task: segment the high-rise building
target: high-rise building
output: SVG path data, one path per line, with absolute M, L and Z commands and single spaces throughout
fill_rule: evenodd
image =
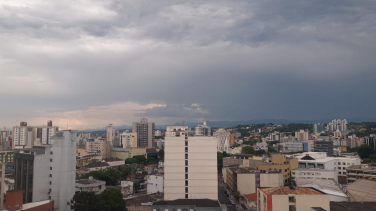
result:
M 221 128 L 213 133 L 213 136 L 217 138 L 217 151 L 219 152 L 223 152 L 230 153 L 230 141 L 229 143 L 230 137 L 230 132 L 226 131 L 225 129 Z
M 102 160 L 110 157 L 110 142 L 103 139 L 98 139 L 92 140 L 94 139 L 88 139 L 88 140 L 85 144 L 85 149 L 88 154 L 101 156 Z
M 333 120 L 327 125 L 326 130 L 329 131 L 334 131 L 338 130 L 342 132 L 347 131 L 347 129 L 348 123 L 346 119 L 340 120 L 341 119 L 335 120 L 335 119 Z
M 138 146 L 137 143 L 137 132 L 130 133 L 127 129 L 125 132 L 124 132 L 120 135 L 121 139 L 121 141 L 123 148 L 136 148 Z
M 207 126 L 207 122 L 206 121 L 202 124 L 204 125 L 198 125 L 195 129 L 195 136 L 211 136 L 211 127 Z
M 119 131 L 115 129 L 112 125 L 113 124 L 109 124 L 109 126 L 107 126 L 107 141 L 109 141 L 111 145 L 116 147 L 121 146 L 120 137 Z
M 326 152 L 328 157 L 330 157 L 334 156 L 333 145 L 333 141 L 315 141 L 315 152 Z
M 70 131 L 64 131 L 63 133 L 59 133 L 51 138 L 52 145 L 38 146 L 34 146 L 30 148 L 21 149 L 15 153 L 15 189 L 23 190 L 24 198 L 24 203 L 44 201 L 50 199 L 54 200 L 54 204 L 55 210 L 64 211 L 71 210 L 68 203 L 73 197 L 75 193 L 76 156 L 76 144 L 77 134 Z
M 324 132 L 324 126 L 323 128 L 324 124 L 322 123 L 317 123 L 313 125 L 313 133 L 318 134 L 320 134 L 323 130 Z
M 58 132 L 59 128 L 58 126 L 53 126 L 51 120 L 49 120 L 45 126 L 29 126 L 28 127 L 27 122 L 21 122 L 19 126 L 14 126 L 13 129 L 13 139 L 12 145 L 13 143 L 13 148 L 22 148 L 29 147 L 33 146 L 35 141 L 39 142 L 43 145 L 47 145 L 52 144 L 51 141 L 51 137 L 55 135 Z
M 166 128 L 165 145 L 165 167 L 164 171 L 165 181 L 164 198 L 165 200 L 188 199 L 205 199 L 218 200 L 217 164 L 217 140 L 215 137 L 195 136 L 188 136 L 189 130 L 187 126 L 170 126 Z
M 308 131 L 302 130 L 298 131 L 300 132 L 295 132 L 295 137 L 297 141 L 307 141 L 309 137 L 308 135 Z
M 146 118 L 141 118 L 140 122 L 133 122 L 132 127 L 132 132 L 136 132 L 137 134 L 137 146 L 140 147 L 153 147 L 153 143 L 155 145 L 154 140 L 155 142 L 155 123 L 153 122 L 148 122 L 148 119 Z

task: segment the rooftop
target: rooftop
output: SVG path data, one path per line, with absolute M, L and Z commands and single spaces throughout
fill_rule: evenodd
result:
M 376 167 L 372 166 L 358 165 L 353 165 L 348 167 L 347 166 L 347 170 L 355 170 L 370 171 L 376 171 Z
M 286 195 L 290 194 L 301 195 L 323 195 L 324 193 L 320 191 L 313 188 L 297 187 L 296 186 L 293 190 L 289 187 L 275 187 L 273 188 L 260 188 L 261 191 L 268 195 Z
M 351 201 L 376 201 L 376 181 L 367 180 L 363 179 L 357 179 L 356 181 L 347 186 L 347 191 Z
M 265 173 L 279 173 L 281 172 L 274 170 L 273 172 L 273 170 L 265 172 L 264 170 L 258 170 L 255 168 L 249 167 L 251 168 L 242 168 L 230 167 L 229 169 L 232 171 L 237 173 L 238 174 L 244 174 Z
M 94 179 L 79 179 L 81 180 L 76 180 L 76 183 L 80 184 L 84 184 L 84 185 L 88 184 L 105 183 L 105 181 L 102 181 Z
M 376 202 L 330 202 L 330 210 L 333 211 L 353 211 L 357 210 L 361 211 L 376 210 Z
M 106 162 L 110 162 L 119 161 L 124 161 L 124 160 L 116 158 L 109 158 L 105 159 Z
M 41 201 L 37 202 L 27 203 L 22 205 L 22 209 L 25 210 L 29 209 L 42 205 L 47 204 L 51 202 L 51 200 L 44 200 L 46 201 Z
M 100 167 L 109 166 L 109 164 L 105 162 L 95 162 L 91 163 L 84 167 L 91 168 Z
M 156 193 L 157 194 L 142 195 L 138 197 L 126 198 L 125 198 L 127 207 L 128 206 L 140 206 L 145 203 L 154 202 L 160 199 L 163 199 L 163 194 L 159 193 L 160 194 Z
M 219 203 L 215 200 L 205 199 L 176 199 L 178 200 L 166 201 L 158 201 L 153 203 L 153 205 L 192 205 L 196 207 L 220 207 Z
M 257 201 L 257 193 L 253 193 L 251 194 L 246 194 L 245 196 L 248 200 L 249 201 Z
M 311 187 L 321 191 L 327 194 L 335 195 L 345 197 L 347 197 L 347 195 L 342 191 L 334 180 L 330 180 L 314 179 L 308 179 L 296 178 L 296 184 L 300 187 Z

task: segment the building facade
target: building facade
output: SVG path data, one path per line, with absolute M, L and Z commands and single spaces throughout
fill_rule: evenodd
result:
M 66 204 L 73 198 L 75 191 L 76 161 L 76 146 L 77 134 L 69 131 L 65 131 L 56 135 L 51 138 L 52 145 L 46 146 L 37 146 L 27 149 L 22 149 L 15 153 L 15 189 L 20 189 L 24 191 L 24 202 L 36 202 L 50 199 L 54 200 L 55 210 L 64 211 L 71 210 L 69 205 Z
M 230 133 L 229 132 L 221 128 L 213 133 L 213 136 L 217 138 L 217 151 L 219 152 L 223 152 L 230 153 L 230 141 L 229 143 L 230 135 L 229 137 Z
M 137 146 L 140 147 L 153 147 L 153 144 L 155 140 L 155 123 L 153 122 L 148 122 L 148 119 L 146 118 L 141 118 L 140 122 L 134 122 L 132 125 L 132 132 L 136 132 L 137 134 Z
M 138 147 L 137 143 L 138 141 L 137 136 L 137 132 L 130 133 L 129 131 L 126 131 L 122 133 L 120 137 L 121 137 L 121 141 L 123 148 L 134 148 Z
M 188 127 L 167 127 L 165 141 L 165 151 L 164 174 L 165 178 L 164 185 L 164 200 L 187 199 L 207 199 L 218 200 L 217 163 L 217 141 L 215 137 L 195 136 L 188 136 Z
M 49 120 L 45 126 L 29 126 L 28 127 L 27 122 L 21 122 L 19 126 L 14 126 L 13 129 L 13 136 L 12 140 L 13 148 L 17 149 L 22 148 L 34 146 L 34 143 L 37 142 L 41 144 L 42 145 L 47 145 L 52 144 L 52 139 L 51 141 L 52 136 L 56 135 L 59 129 L 57 126 L 53 126 L 51 120 Z
M 147 178 L 147 194 L 162 193 L 164 192 L 164 176 L 162 175 L 148 175 Z
M 257 163 L 257 169 L 267 171 L 277 171 L 282 173 L 283 175 L 284 183 L 287 183 L 291 177 L 291 170 L 298 168 L 298 159 L 296 158 L 288 158 L 284 155 L 280 154 L 274 154 L 269 160 L 269 162 L 263 163 Z
M 308 131 L 303 130 L 299 130 L 301 131 L 295 132 L 295 139 L 298 141 L 307 141 L 309 137 Z
M 330 203 L 329 196 L 322 192 L 313 188 L 295 187 L 293 190 L 289 187 L 281 187 L 277 188 L 258 188 L 257 205 L 258 211 L 312 211 L 312 208 L 322 208 L 320 209 L 330 211 Z

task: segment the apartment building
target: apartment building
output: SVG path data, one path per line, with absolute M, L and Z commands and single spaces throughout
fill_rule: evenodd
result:
M 299 168 L 309 169 L 310 168 L 314 168 L 330 170 L 334 170 L 338 172 L 338 180 L 341 184 L 346 183 L 346 169 L 349 167 L 353 165 L 360 165 L 361 159 L 358 157 L 327 157 L 326 153 L 324 152 L 304 152 L 306 153 L 292 155 L 292 157 L 298 158 L 299 160 Z
M 18 149 L 33 146 L 35 142 L 41 143 L 43 145 L 47 145 L 52 144 L 51 136 L 55 136 L 59 129 L 58 126 L 53 126 L 51 121 L 52 120 L 48 121 L 46 126 L 29 126 L 28 127 L 27 122 L 21 122 L 19 126 L 14 126 L 13 129 L 13 139 L 12 137 L 13 143 L 12 142 L 13 148 Z
M 260 211 L 310 211 L 315 210 L 311 208 L 322 208 L 320 210 L 330 210 L 330 201 L 329 196 L 322 192 L 314 188 L 297 187 L 293 188 L 287 187 L 277 187 L 273 188 L 259 188 L 257 194 L 257 210 Z
M 315 141 L 314 144 L 315 144 L 314 148 L 316 152 L 324 152 L 328 155 L 327 156 L 333 157 L 334 156 L 333 141 Z
M 52 145 L 42 146 L 34 146 L 30 148 L 21 149 L 15 153 L 15 189 L 23 190 L 23 195 L 24 203 L 35 202 L 52 199 L 54 203 L 55 210 L 64 211 L 71 210 L 69 205 L 67 204 L 73 197 L 75 193 L 76 159 L 76 146 L 77 134 L 69 131 L 65 131 L 56 135 L 51 138 Z
M 307 141 L 309 137 L 308 131 L 302 130 L 295 132 L 295 139 L 298 141 Z
M 308 168 L 310 169 L 304 168 L 298 168 L 293 170 L 292 171 L 292 177 L 294 177 L 296 179 L 300 178 L 305 179 L 314 179 L 331 180 L 338 181 L 338 173 L 336 170 L 332 170 L 313 168 Z
M 137 143 L 138 138 L 137 137 L 137 132 L 130 133 L 127 129 L 126 131 L 121 134 L 120 137 L 123 148 L 134 148 L 138 147 Z
M 376 168 L 375 166 L 361 165 L 352 165 L 354 166 L 349 166 L 346 170 L 347 183 L 352 183 L 356 181 L 358 179 L 366 179 L 376 181 Z
M 137 134 L 137 146 L 140 147 L 153 147 L 153 146 L 155 139 L 155 123 L 153 122 L 148 122 L 148 119 L 146 118 L 141 118 L 140 122 L 133 122 L 132 127 L 132 132 L 136 132 Z
M 164 184 L 164 200 L 187 199 L 207 199 L 218 200 L 217 164 L 217 140 L 215 137 L 201 136 L 188 136 L 189 127 L 181 126 L 170 126 L 166 128 L 165 147 L 164 175 L 165 179 Z
M 195 128 L 195 136 L 211 136 L 211 127 L 207 126 L 207 122 L 206 121 L 202 124 L 204 125 L 199 125 L 196 127 Z
M 213 136 L 217 138 L 217 151 L 219 152 L 223 152 L 230 153 L 231 150 L 230 145 L 230 133 L 224 129 L 221 128 L 213 133 Z
M 234 193 L 235 192 L 239 191 L 240 195 L 256 193 L 257 188 L 264 187 L 281 187 L 284 185 L 283 174 L 277 171 L 268 171 L 268 172 L 251 168 L 227 167 L 226 167 L 226 183 Z
M 283 175 L 284 183 L 287 183 L 288 181 L 291 177 L 291 170 L 298 168 L 298 159 L 296 158 L 288 158 L 284 155 L 280 154 L 274 154 L 269 160 L 269 162 L 261 163 L 257 163 L 257 168 L 258 170 L 271 171 L 277 171 L 282 173 Z
M 104 140 L 105 139 L 100 139 L 92 140 L 94 139 L 89 139 L 86 143 L 85 149 L 86 153 L 90 154 L 91 155 L 96 155 L 101 156 L 101 158 L 102 160 L 110 157 L 111 151 L 110 141 Z
M 299 152 L 303 151 L 303 143 L 299 141 L 292 141 L 290 142 L 285 142 L 281 143 L 282 147 L 282 152 Z

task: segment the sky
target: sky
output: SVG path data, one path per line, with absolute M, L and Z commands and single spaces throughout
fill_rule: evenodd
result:
M 173 0 L 146 1 L 142 0 L 53 0 L 1 0 L 0 6 L 0 126 L 12 127 L 25 120 L 30 125 L 42 125 L 51 120 L 62 129 L 68 124 L 71 129 L 103 128 L 110 123 L 117 125 L 129 125 L 143 116 L 158 124 L 172 124 L 178 122 L 227 121 L 271 119 L 309 120 L 335 118 L 376 118 L 376 2 L 372 0 L 316 0 L 265 0 L 261 1 L 219 0 L 214 1 L 196 0 L 185 1 Z

